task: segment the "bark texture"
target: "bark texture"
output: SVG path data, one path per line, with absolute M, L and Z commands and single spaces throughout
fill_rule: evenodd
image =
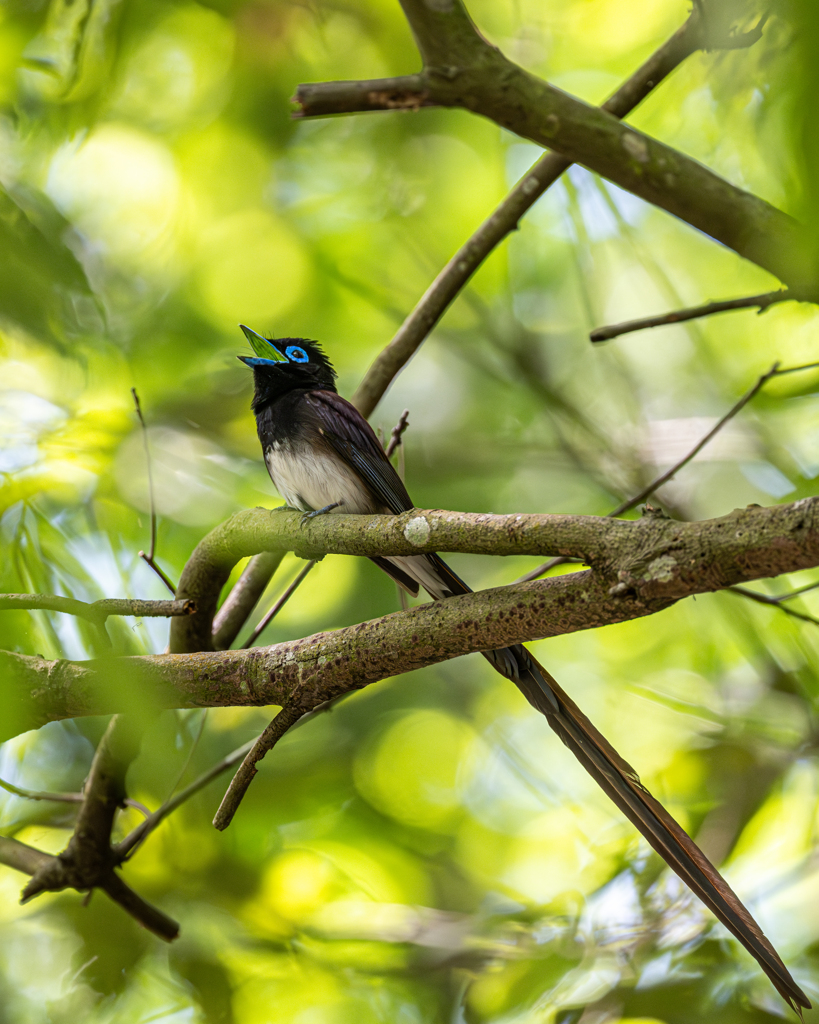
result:
M 496 588 L 409 609 L 342 629 L 268 647 L 237 651 L 181 653 L 88 662 L 51 661 L 7 652 L 0 654 L 7 736 L 61 718 L 156 708 L 288 704 L 307 709 L 386 677 L 470 653 L 620 622 L 656 613 L 684 597 L 819 565 L 819 497 L 770 508 L 752 506 L 713 520 L 687 524 L 653 515 L 634 522 L 581 516 L 516 515 L 501 516 L 414 510 L 401 516 L 325 516 L 301 526 L 299 515 L 258 510 L 237 514 L 201 541 L 182 580 L 196 595 L 198 614 L 174 620 L 177 649 L 201 636 L 210 640 L 212 619 L 201 609 L 212 608 L 235 559 L 264 550 L 292 549 L 309 558 L 330 551 L 358 555 L 419 553 L 437 550 L 503 554 L 582 556 L 592 568 L 565 576 Z

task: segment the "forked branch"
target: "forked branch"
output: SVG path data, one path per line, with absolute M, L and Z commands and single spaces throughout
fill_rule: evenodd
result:
M 780 278 L 797 295 L 811 300 L 817 298 L 811 238 L 794 220 L 761 199 L 734 186 L 694 160 L 651 137 L 627 127 L 610 114 L 566 94 L 514 64 L 479 34 L 460 0 L 433 5 L 421 0 L 403 0 L 402 4 L 424 63 L 424 70 L 412 80 L 413 95 L 438 105 L 461 107 L 484 116 L 523 137 L 556 151 L 567 161 L 578 162 L 630 192 L 684 220 Z M 315 86 L 301 86 L 295 95 L 304 115 L 323 113 L 334 88 L 349 99 L 354 94 L 377 95 L 383 82 L 323 84 L 317 94 Z
M 522 217 L 572 163 L 555 152 L 548 152 L 540 158 L 489 217 L 446 264 L 388 345 L 380 352 L 355 394 L 353 402 L 365 416 L 369 416 L 395 377 L 422 343 L 483 261 L 517 226 Z M 603 105 L 603 109 L 617 118 L 624 118 L 688 56 L 699 48 L 702 42 L 699 11 L 695 10 L 689 18 Z
M 116 858 L 111 847 L 111 833 L 116 813 L 125 800 L 124 774 L 137 749 L 137 734 L 133 722 L 115 715 L 98 746 L 87 782 L 74 833 L 64 851 L 54 858 L 29 848 L 21 849 L 22 844 L 0 848 L 0 855 L 7 854 L 5 862 L 32 875 L 22 894 L 23 903 L 46 891 L 60 891 L 70 887 L 85 893 L 98 887 L 144 926 L 166 941 L 176 938 L 179 932 L 177 923 L 131 890 L 115 872 Z

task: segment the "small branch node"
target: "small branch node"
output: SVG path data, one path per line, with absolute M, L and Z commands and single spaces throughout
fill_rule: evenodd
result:
M 402 443 L 402 436 L 409 425 L 409 410 L 405 408 L 398 421 L 392 430 L 389 443 L 386 448 L 386 452 L 387 458 L 391 458 L 395 451 Z

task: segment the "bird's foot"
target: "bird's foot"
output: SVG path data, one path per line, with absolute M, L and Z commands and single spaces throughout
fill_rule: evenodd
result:
M 343 505 L 343 501 L 339 501 L 327 505 L 320 509 L 303 513 L 301 520 L 301 525 L 303 526 L 310 520 L 318 516 L 326 514 L 330 512 L 334 509 Z

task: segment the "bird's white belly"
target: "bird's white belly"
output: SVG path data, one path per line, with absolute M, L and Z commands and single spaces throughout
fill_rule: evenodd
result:
M 275 442 L 265 450 L 265 461 L 273 483 L 288 505 L 305 510 L 318 510 L 336 502 L 341 504 L 331 511 L 339 513 L 372 513 L 378 511 L 368 492 L 354 472 L 341 460 L 325 451 L 318 454 L 308 445 L 293 446 Z

